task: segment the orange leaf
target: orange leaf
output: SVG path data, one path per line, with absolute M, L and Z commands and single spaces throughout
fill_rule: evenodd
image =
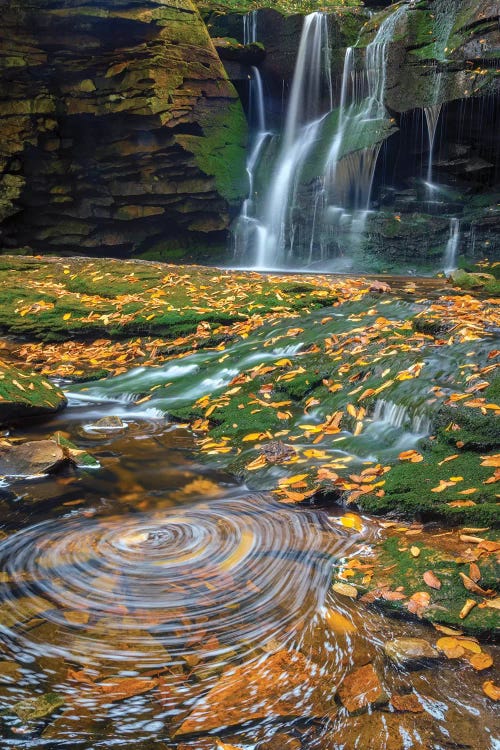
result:
M 496 685 L 491 680 L 483 683 L 482 687 L 484 692 L 491 700 L 496 701 L 500 701 L 500 687 Z

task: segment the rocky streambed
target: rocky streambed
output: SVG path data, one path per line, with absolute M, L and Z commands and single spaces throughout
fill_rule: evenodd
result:
M 282 277 L 116 261 L 9 259 L 4 261 L 2 372 L 2 521 L 0 598 L 2 731 L 10 746 L 108 747 L 116 741 L 139 748 L 405 748 L 496 748 L 498 589 L 498 480 L 496 299 L 454 290 L 442 280 L 385 280 L 292 276 Z

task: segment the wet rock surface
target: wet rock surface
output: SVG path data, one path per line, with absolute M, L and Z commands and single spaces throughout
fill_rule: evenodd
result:
M 426 663 L 435 661 L 440 658 L 439 654 L 428 641 L 423 639 L 411 638 L 401 638 L 389 642 L 384 645 L 384 650 L 386 655 L 389 659 L 397 664 L 409 667 L 416 667 Z
M 372 664 L 368 664 L 351 672 L 345 677 L 338 690 L 339 697 L 343 705 L 349 713 L 353 714 L 362 711 L 367 710 L 371 707 L 384 705 L 388 702 L 389 698 L 387 694 L 383 688 L 376 670 Z
M 63 448 L 54 441 L 50 440 L 23 443 L 18 445 L 8 445 L 0 446 L 0 474 L 11 476 L 31 476 L 42 475 L 55 470 L 67 460 Z
M 255 664 L 236 668 L 223 673 L 220 680 L 210 692 L 199 702 L 177 732 L 177 736 L 228 726 L 237 725 L 243 721 L 263 719 L 270 715 L 277 716 L 297 716 L 322 717 L 335 715 L 336 709 L 332 694 L 325 691 L 317 682 L 318 668 L 299 652 L 280 651 Z M 300 695 L 299 687 L 310 684 L 309 695 Z

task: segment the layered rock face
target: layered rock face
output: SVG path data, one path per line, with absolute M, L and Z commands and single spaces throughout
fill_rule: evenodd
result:
M 26 245 L 39 252 L 76 252 L 107 255 L 148 254 L 166 258 L 225 243 L 230 219 L 246 189 L 245 163 L 246 123 L 240 101 L 222 66 L 202 20 L 191 0 L 98 0 L 7 0 L 3 9 L 0 42 L 0 245 L 5 250 Z

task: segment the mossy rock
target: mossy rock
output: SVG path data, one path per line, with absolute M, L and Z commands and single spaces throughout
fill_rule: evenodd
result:
M 67 401 L 62 391 L 46 378 L 34 373 L 26 373 L 15 367 L 0 362 L 0 425 L 12 424 L 27 419 L 37 417 L 46 417 L 63 409 L 66 405 Z
M 367 595 L 364 599 L 387 612 L 402 617 L 417 617 L 422 620 L 454 627 L 474 635 L 493 638 L 498 634 L 500 626 L 500 616 L 497 609 L 476 605 L 465 618 L 460 616 L 466 600 L 473 600 L 479 605 L 490 599 L 466 590 L 460 574 L 469 575 L 469 563 L 457 553 L 433 546 L 431 538 L 428 543 L 419 542 L 419 537 L 407 537 L 398 535 L 389 537 L 378 546 L 373 578 L 367 585 L 361 582 L 366 573 L 355 571 L 348 581 Z M 500 565 L 493 555 L 479 557 L 477 564 L 481 573 L 480 588 L 494 591 L 498 584 Z M 420 591 L 430 595 L 429 605 L 416 615 L 410 612 L 407 607 L 409 598 Z M 388 598 L 373 596 L 384 590 L 401 592 L 406 598 L 392 601 Z M 431 570 L 442 586 L 438 589 L 432 588 L 425 583 L 423 575 Z M 340 566 L 336 572 L 338 581 L 346 582 L 342 575 Z M 418 548 L 418 557 L 412 555 L 411 548 Z M 484 532 L 481 536 L 493 536 Z M 462 543 L 464 550 L 467 545 Z

